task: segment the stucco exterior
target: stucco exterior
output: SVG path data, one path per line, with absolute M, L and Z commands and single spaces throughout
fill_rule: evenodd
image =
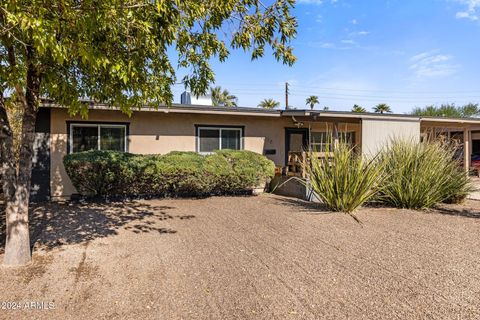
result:
M 88 119 L 69 116 L 65 108 L 51 107 L 50 112 L 50 191 L 52 199 L 67 198 L 76 191 L 67 175 L 63 166 L 63 157 L 68 153 L 68 132 L 67 123 L 73 122 L 127 123 L 129 131 L 127 139 L 128 145 L 128 152 L 140 154 L 165 154 L 172 151 L 196 151 L 196 125 L 215 126 L 241 126 L 243 130 L 243 149 L 264 154 L 279 166 L 286 166 L 286 128 L 298 128 L 313 132 L 327 132 L 344 131 L 355 132 L 355 142 L 364 155 L 373 155 L 395 138 L 419 141 L 422 132 L 432 127 L 455 127 L 465 131 L 468 142 L 472 139 L 470 135 L 471 129 L 479 127 L 478 120 L 465 120 L 428 118 L 424 119 L 412 116 L 392 115 L 360 115 L 352 113 L 319 113 L 307 114 L 311 111 L 293 110 L 278 112 L 261 112 L 256 109 L 216 110 L 212 107 L 202 108 L 194 107 L 135 111 L 130 118 L 117 110 L 97 108 L 90 110 Z M 471 150 L 471 143 L 466 143 L 468 151 L 465 155 L 467 169 Z
M 67 197 L 76 192 L 65 171 L 63 164 L 63 158 L 67 153 L 68 138 L 67 121 L 77 121 L 122 122 L 129 123 L 128 152 L 142 154 L 165 154 L 171 151 L 196 151 L 196 140 L 195 125 L 221 125 L 244 126 L 244 149 L 263 154 L 266 149 L 275 150 L 275 154 L 266 155 L 278 165 L 283 165 L 285 156 L 284 149 L 285 137 L 284 128 L 293 124 L 289 118 L 236 115 L 171 113 L 148 111 L 134 112 L 131 118 L 117 111 L 97 110 L 90 110 L 88 120 L 80 117 L 70 117 L 65 109 L 52 109 L 51 116 L 51 184 L 52 198 Z

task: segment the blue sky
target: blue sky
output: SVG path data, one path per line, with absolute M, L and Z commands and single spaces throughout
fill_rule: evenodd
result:
M 284 66 L 269 55 L 258 61 L 251 62 L 248 54 L 235 50 L 225 63 L 213 63 L 216 76 L 216 84 L 226 88 L 238 97 L 240 106 L 254 107 L 265 98 L 272 98 L 281 102 L 284 109 L 284 84 L 287 80 L 291 86 L 290 105 L 300 109 L 305 107 L 305 98 L 310 95 L 319 95 L 320 105 L 315 108 L 327 106 L 332 110 L 350 110 L 355 103 L 370 109 L 378 103 L 388 103 L 396 113 L 407 113 L 417 106 L 423 106 L 431 104 L 480 102 L 480 0 L 298 0 L 294 12 L 299 21 L 298 35 L 293 44 L 298 61 L 293 67 Z M 181 86 L 174 88 L 175 102 L 179 101 Z

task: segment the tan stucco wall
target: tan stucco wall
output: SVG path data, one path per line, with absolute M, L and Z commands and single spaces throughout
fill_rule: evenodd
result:
M 64 198 L 76 192 L 63 166 L 63 158 L 67 153 L 67 121 L 129 122 L 128 152 L 142 154 L 163 154 L 173 151 L 196 151 L 195 125 L 231 125 L 244 126 L 244 149 L 263 154 L 266 149 L 276 149 L 276 154 L 267 156 L 279 166 L 283 166 L 285 161 L 285 128 L 292 128 L 296 127 L 292 119 L 288 117 L 252 116 L 241 115 L 170 113 L 150 111 L 134 112 L 131 118 L 117 111 L 105 110 L 90 110 L 88 119 L 83 119 L 79 117 L 70 117 L 65 109 L 53 108 L 51 112 L 51 187 L 53 199 Z M 332 124 L 320 119 L 315 122 L 303 122 L 301 127 L 306 129 L 310 128 L 314 131 L 332 131 Z M 356 144 L 361 144 L 362 136 L 361 125 L 352 123 L 339 123 L 338 127 L 339 131 L 356 131 Z
M 368 155 L 374 155 L 391 141 L 391 139 L 406 139 L 414 141 L 420 141 L 420 120 L 370 120 L 362 119 L 362 153 Z
M 63 109 L 52 109 L 51 116 L 51 182 L 52 198 L 67 197 L 76 192 L 65 171 L 62 160 L 67 153 L 67 121 L 84 121 L 129 122 L 129 135 L 128 140 L 129 152 L 143 154 L 163 154 L 173 151 L 196 151 L 195 125 L 235 125 L 244 126 L 244 149 L 259 153 L 263 153 L 265 149 L 276 149 L 276 154 L 267 156 L 278 165 L 283 165 L 285 156 L 284 152 L 285 134 L 284 127 L 293 127 L 291 119 L 286 118 L 236 115 L 220 115 L 169 113 L 159 112 L 134 112 L 131 118 L 117 111 L 97 110 L 90 110 L 88 119 L 74 118 L 69 117 L 67 111 Z

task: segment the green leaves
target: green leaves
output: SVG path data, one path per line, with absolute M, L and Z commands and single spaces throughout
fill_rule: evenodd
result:
M 232 107 L 236 107 L 237 105 L 237 97 L 234 95 L 230 94 L 228 90 L 227 89 L 223 89 L 219 86 L 215 86 L 217 87 L 211 87 L 210 90 L 210 94 L 212 98 L 212 102 L 213 106 Z
M 274 100 L 275 99 L 264 99 L 259 103 L 258 107 L 260 107 L 264 109 L 273 109 L 279 106 L 280 104 L 279 102 Z
M 305 167 L 312 188 L 323 202 L 330 210 L 343 212 L 351 214 L 359 207 L 373 198 L 377 193 L 381 187 L 384 177 L 384 172 L 382 164 L 378 162 L 376 158 L 372 159 L 367 159 L 358 154 L 345 142 L 339 141 L 335 146 L 329 143 L 326 144 L 325 158 L 318 158 L 315 153 L 311 153 L 308 159 L 308 163 Z M 334 138 L 330 137 L 330 141 Z
M 250 51 L 252 59 L 257 59 L 265 55 L 266 47 L 270 47 L 275 58 L 290 66 L 295 60 L 290 42 L 296 35 L 297 21 L 290 13 L 295 1 L 279 0 L 267 5 L 251 0 L 200 1 L 194 0 L 167 0 L 125 2 L 116 0 L 54 1 L 50 0 L 34 1 L 4 0 L 0 12 L 0 84 L 5 92 L 11 90 L 18 84 L 23 85 L 28 64 L 37 68 L 42 79 L 40 95 L 69 107 L 71 113 L 84 113 L 84 108 L 77 100 L 87 98 L 108 103 L 127 110 L 147 104 L 154 106 L 172 103 L 171 86 L 177 82 L 177 69 L 187 69 L 183 82 L 196 95 L 205 94 L 214 80 L 215 75 L 211 67 L 211 59 L 225 61 L 230 53 L 229 48 L 240 48 Z M 35 55 L 28 62 L 26 56 L 26 46 L 34 48 Z
M 382 103 L 377 105 L 373 108 L 373 109 L 375 113 L 382 113 L 380 114 L 387 113 L 391 113 L 392 111 L 390 106 L 384 103 Z
M 433 105 L 422 108 L 416 107 L 412 112 L 413 115 L 424 116 L 431 116 L 450 117 L 454 118 L 467 117 L 474 117 L 480 115 L 480 109 L 478 104 L 469 103 L 463 106 L 458 106 L 458 107 L 453 104 L 443 104 L 440 106 L 433 106 Z
M 454 147 L 448 147 L 437 142 L 428 141 L 419 143 L 412 141 L 393 140 L 388 148 L 382 152 L 381 157 L 384 161 L 384 169 L 388 174 L 379 194 L 379 200 L 384 203 L 395 207 L 417 209 L 430 208 L 441 202 L 448 202 L 463 201 L 472 190 L 469 177 L 462 169 L 461 164 L 454 157 L 455 151 Z
M 319 104 L 319 101 L 318 96 L 317 96 L 311 95 L 313 96 L 309 96 L 306 100 L 306 104 L 311 106 L 310 107 L 313 111 L 314 106 L 317 104 Z
M 136 155 L 111 151 L 92 151 L 70 154 L 64 157 L 63 161 L 67 172 L 78 192 L 86 196 L 202 196 L 216 194 L 230 194 L 247 191 L 257 187 L 263 186 L 274 176 L 275 164 L 262 155 L 250 151 L 222 150 L 207 156 L 203 156 L 193 152 L 174 152 L 164 155 Z

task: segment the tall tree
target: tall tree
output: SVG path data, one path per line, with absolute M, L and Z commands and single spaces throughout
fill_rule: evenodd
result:
M 258 106 L 264 109 L 272 109 L 277 108 L 280 104 L 279 102 L 274 100 L 275 99 L 264 99 L 264 100 L 260 102 Z
M 250 50 L 252 59 L 263 57 L 266 47 L 270 47 L 276 59 L 291 66 L 295 60 L 290 42 L 296 34 L 297 21 L 290 13 L 294 0 L 275 0 L 266 5 L 262 2 L 249 0 L 201 1 L 194 0 L 170 1 L 66 0 L 62 1 L 4 0 L 0 8 L 0 124 L 1 172 L 6 203 L 7 230 L 4 265 L 23 265 L 31 260 L 28 224 L 28 212 L 35 122 L 42 96 L 66 107 L 71 115 L 79 114 L 86 117 L 88 113 L 88 105 L 81 103 L 80 97 L 113 105 L 130 116 L 133 109 L 144 105 L 157 106 L 163 104 L 170 105 L 172 100 L 171 86 L 177 82 L 176 69 L 188 70 L 182 81 L 195 95 L 205 94 L 215 77 L 209 62 L 214 58 L 224 61 L 230 55 L 229 48 Z M 10 95 L 22 112 L 22 131 L 18 163 L 14 161 L 12 129 L 6 110 L 6 95 Z M 178 65 L 172 65 L 170 51 L 176 49 Z
M 237 100 L 238 100 L 236 96 L 229 93 L 228 89 L 223 89 L 219 86 L 215 86 L 217 87 L 211 87 L 210 89 L 210 93 L 212 98 L 212 102 L 213 106 L 235 107 L 237 106 Z
M 377 105 L 373 108 L 374 112 L 383 114 L 384 113 L 390 113 L 392 112 L 390 106 L 384 103 L 382 103 Z
M 478 104 L 469 103 L 463 106 L 458 107 L 453 104 L 443 104 L 440 106 L 436 106 L 432 105 L 421 108 L 418 107 L 412 110 L 412 115 L 425 116 L 450 117 L 454 118 L 467 117 L 476 117 L 480 116 L 480 109 Z
M 367 112 L 365 108 L 356 104 L 353 105 L 355 106 L 353 106 L 351 111 L 357 113 L 365 113 Z
M 320 103 L 319 102 L 318 96 L 311 95 L 313 96 L 309 96 L 306 100 L 306 105 L 309 105 L 311 109 L 312 110 L 313 110 L 315 105 Z

